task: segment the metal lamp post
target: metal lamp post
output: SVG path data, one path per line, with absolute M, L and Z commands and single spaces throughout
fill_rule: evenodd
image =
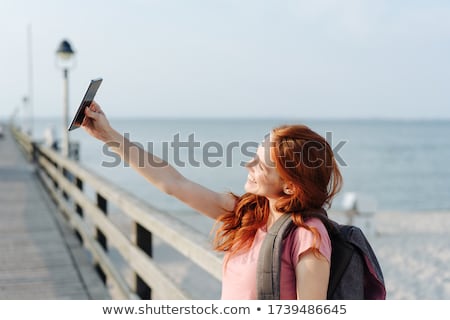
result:
M 67 40 L 63 40 L 60 44 L 56 52 L 58 60 L 58 64 L 63 71 L 63 96 L 64 104 L 63 115 L 62 148 L 62 155 L 65 157 L 69 157 L 69 150 L 70 146 L 69 139 L 69 134 L 67 129 L 69 121 L 69 102 L 68 79 L 68 73 L 70 68 L 73 67 L 73 57 L 75 53 L 71 45 Z

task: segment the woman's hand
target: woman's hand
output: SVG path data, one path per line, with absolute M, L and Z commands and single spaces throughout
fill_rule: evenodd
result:
M 95 138 L 105 142 L 111 141 L 113 134 L 113 130 L 108 121 L 104 113 L 96 102 L 92 102 L 90 106 L 85 108 L 85 117 L 81 125 L 87 133 Z

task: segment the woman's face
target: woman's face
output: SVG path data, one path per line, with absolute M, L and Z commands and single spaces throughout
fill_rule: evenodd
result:
M 275 199 L 280 197 L 283 192 L 283 181 L 279 175 L 275 167 L 274 162 L 272 159 L 269 144 L 264 143 L 258 147 L 257 152 L 253 160 L 249 162 L 246 166 L 248 170 L 248 176 L 245 185 L 245 191 L 254 194 L 265 197 L 269 199 Z

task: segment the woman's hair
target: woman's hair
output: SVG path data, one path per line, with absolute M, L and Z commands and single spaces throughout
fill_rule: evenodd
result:
M 283 181 L 291 183 L 292 194 L 282 194 L 275 205 L 277 211 L 287 214 L 291 214 L 296 225 L 310 230 L 314 236 L 314 241 L 312 250 L 316 252 L 320 238 L 318 231 L 313 227 L 307 226 L 304 221 L 310 216 L 308 212 L 319 212 L 323 208 L 329 208 L 334 197 L 340 190 L 342 183 L 342 178 L 331 147 L 324 138 L 304 125 L 286 125 L 275 128 L 271 133 L 270 141 L 266 141 L 266 153 L 269 149 L 272 162 Z M 258 229 L 266 225 L 269 215 L 269 202 L 265 197 L 246 193 L 240 197 L 235 195 L 236 203 L 234 210 L 221 216 L 218 221 L 222 223 L 216 232 L 214 244 L 216 250 L 228 252 L 233 254 L 250 248 L 255 235 Z

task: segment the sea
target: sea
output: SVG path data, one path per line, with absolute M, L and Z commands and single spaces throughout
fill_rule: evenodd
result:
M 273 128 L 285 124 L 304 124 L 325 137 L 332 146 L 344 180 L 343 188 L 331 207 L 339 211 L 345 207 L 350 194 L 360 200 L 361 207 L 367 206 L 370 210 L 415 212 L 450 210 L 450 120 L 404 120 L 358 119 L 321 120 L 315 119 L 268 119 L 212 118 L 204 119 L 182 118 L 178 119 L 152 118 L 126 119 L 113 118 L 109 120 L 113 127 L 133 141 L 168 161 L 184 175 L 190 179 L 216 191 L 242 193 L 247 174 L 244 164 L 254 155 L 256 147 Z M 185 205 L 162 193 L 135 172 L 125 163 L 120 161 L 100 142 L 92 138 L 82 128 L 70 132 L 70 140 L 80 144 L 80 163 L 146 201 L 150 202 L 152 206 L 168 211 L 190 210 Z M 33 138 L 41 141 L 47 128 L 53 128 L 56 139 L 60 139 L 63 126 L 61 118 L 40 118 L 33 121 Z M 151 161 L 144 155 L 140 161 Z

